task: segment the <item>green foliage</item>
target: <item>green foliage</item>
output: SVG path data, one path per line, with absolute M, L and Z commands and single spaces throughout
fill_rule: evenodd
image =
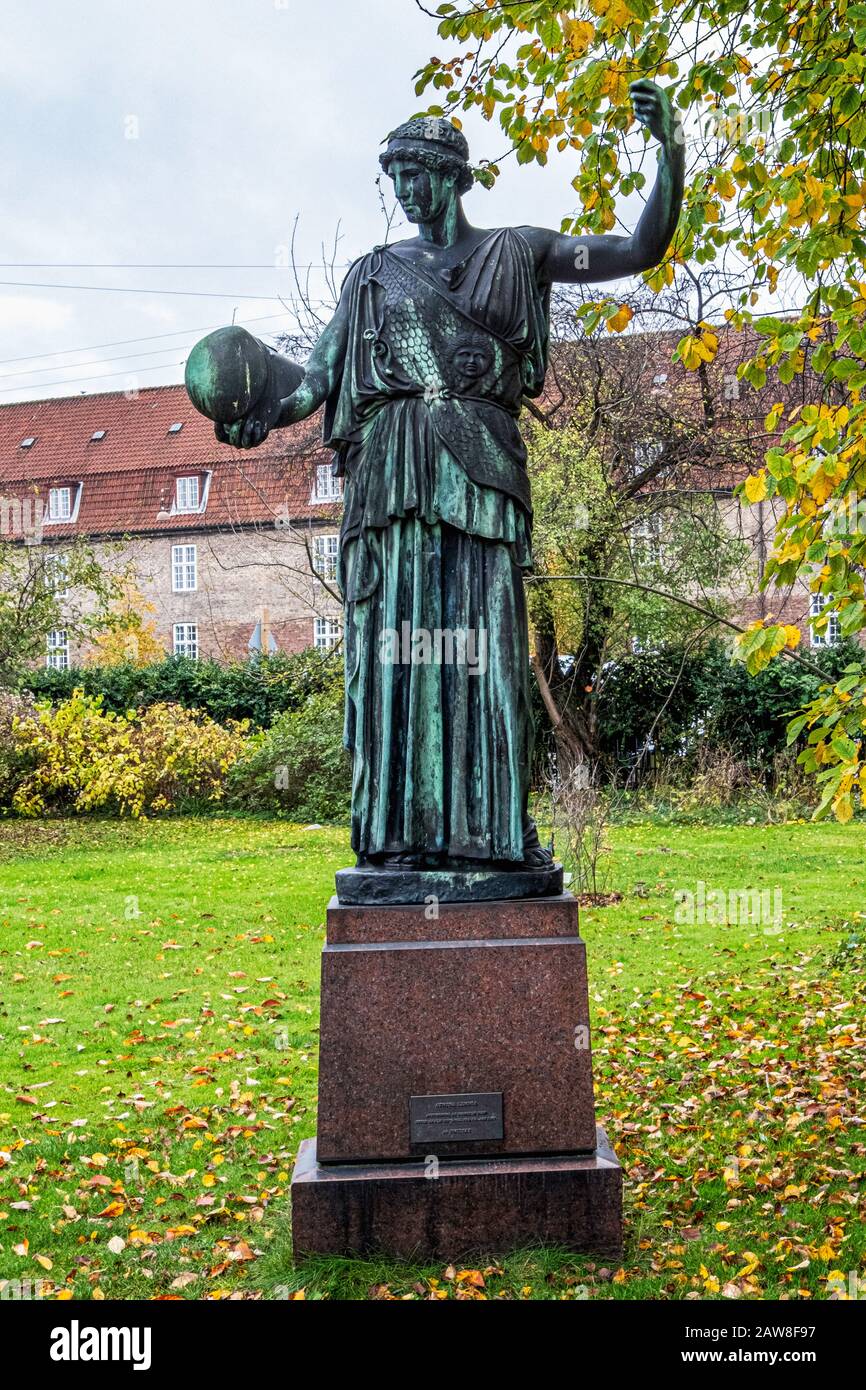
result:
M 72 672 L 38 671 L 31 683 L 43 698 L 36 700 L 9 694 L 0 697 L 0 812 L 29 816 L 66 811 L 77 814 L 97 810 L 132 816 L 208 806 L 226 799 L 238 810 L 284 814 L 306 822 L 347 819 L 351 781 L 349 761 L 342 745 L 343 680 L 341 663 L 310 651 L 299 655 L 230 665 L 174 659 L 144 669 L 128 664 Z M 250 734 L 253 721 L 264 728 Z
M 571 425 L 555 430 L 533 430 L 530 435 L 529 468 L 533 488 L 535 565 L 540 577 L 587 574 L 587 584 L 546 584 L 545 606 L 554 616 L 560 652 L 575 652 L 585 640 L 594 609 L 592 585 L 595 579 L 615 581 L 605 592 L 604 646 L 606 654 L 628 650 L 632 636 L 643 644 L 656 644 L 684 637 L 706 626 L 706 617 L 661 595 L 688 596 L 696 591 L 716 593 L 743 565 L 747 548 L 727 527 L 713 498 L 690 494 L 684 502 L 677 492 L 657 490 L 633 495 L 601 462 L 582 425 Z M 716 595 L 713 610 L 724 615 L 727 605 Z M 538 599 L 530 594 L 530 613 Z
M 689 654 L 679 645 L 626 656 L 606 671 L 598 697 L 598 718 L 603 750 L 608 757 L 641 748 L 650 735 L 659 754 L 693 756 L 700 746 L 711 744 L 726 748 L 755 769 L 765 769 L 788 742 L 787 726 L 791 713 L 817 695 L 821 678 L 790 659 L 775 663 L 751 677 L 741 664 L 732 664 L 727 645 L 715 640 Z M 814 650 L 811 658 L 833 681 L 851 661 L 851 644 L 844 643 L 834 647 Z
M 743 563 L 745 548 L 728 527 L 713 499 L 668 488 L 637 490 L 619 468 L 605 465 L 587 427 L 581 420 L 553 430 L 532 430 L 529 442 L 529 466 L 535 506 L 534 573 L 527 587 L 537 678 L 560 716 L 552 739 L 565 766 L 574 760 L 594 762 L 603 751 L 597 740 L 598 696 L 611 662 L 629 657 L 634 638 L 644 646 L 683 642 L 707 629 L 708 617 L 675 600 L 710 593 L 714 612 L 723 615 L 729 602 L 722 596 L 731 577 Z M 542 734 L 536 752 L 536 770 L 541 771 L 552 740 Z
M 74 688 L 102 698 L 103 709 L 119 714 L 131 708 L 143 709 L 154 703 L 172 703 L 202 711 L 218 722 L 247 719 L 256 727 L 266 727 L 283 711 L 299 708 L 311 695 L 329 688 L 342 677 L 340 655 L 322 655 L 312 648 L 297 654 L 282 654 L 231 663 L 175 657 L 140 668 L 131 662 L 58 671 L 43 668 L 26 674 L 26 683 L 32 694 L 56 702 L 69 698 Z
M 15 738 L 15 730 L 18 722 L 35 716 L 37 712 L 32 702 L 24 697 L 13 693 L 0 691 L 0 812 L 9 806 L 16 789 L 27 770 L 27 760 L 25 751 Z
M 250 741 L 244 755 L 232 768 L 228 782 L 227 794 L 230 805 L 259 813 L 283 815 L 300 822 L 338 822 L 348 820 L 351 789 L 351 769 L 348 755 L 342 746 L 343 698 L 341 682 L 334 678 L 329 688 L 311 696 L 300 708 L 286 711 L 276 718 L 270 728 Z
M 723 0 L 587 0 L 578 19 L 553 0 L 499 5 L 491 1 L 439 6 L 436 27 L 446 47 L 417 73 L 416 90 L 445 103 L 428 109 L 442 114 L 474 109 L 498 123 L 521 164 L 564 154 L 579 206 L 563 208 L 562 231 L 604 233 L 615 226 L 617 202 L 635 187 L 642 161 L 627 93 L 632 79 L 656 78 L 683 116 L 689 164 L 682 215 L 668 256 L 644 277 L 654 292 L 673 282 L 677 265 L 723 263 L 732 251 L 744 268 L 742 285 L 723 311 L 733 327 L 754 326 L 755 348 L 737 374 L 760 390 L 772 374 L 785 386 L 809 370 L 814 375 L 791 410 L 778 401 L 768 413 L 766 463 L 741 486 L 748 502 L 777 499 L 777 533 L 765 580 L 785 590 L 798 578 L 826 599 L 825 617 L 835 612 L 843 636 L 854 636 L 866 626 L 866 533 L 861 500 L 866 494 L 866 133 L 866 6 L 846 0 Z M 805 711 L 811 735 L 802 765 L 818 777 L 826 794 L 821 805 L 844 821 L 866 794 L 866 667 L 860 657 L 845 690 L 829 685 Z M 768 619 L 745 637 L 742 657 L 755 672 L 796 640 L 792 631 Z M 682 336 L 675 355 L 688 371 L 699 371 L 717 355 L 718 337 L 711 324 L 702 322 Z M 617 310 L 587 305 L 588 322 L 612 322 Z
M 47 636 L 52 630 L 65 629 L 70 641 L 94 639 L 112 630 L 119 620 L 116 605 L 123 592 L 126 577 L 122 570 L 116 573 L 102 564 L 85 541 L 80 539 L 62 549 L 62 571 L 55 568 L 55 561 L 46 544 L 24 544 L 0 543 L 0 690 L 14 689 L 26 676 L 32 662 L 45 659 Z M 65 586 L 68 593 L 57 592 Z

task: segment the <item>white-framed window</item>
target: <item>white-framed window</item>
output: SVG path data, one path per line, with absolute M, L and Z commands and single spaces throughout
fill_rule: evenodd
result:
M 827 625 L 823 632 L 816 632 L 813 625 L 811 629 L 811 647 L 828 647 L 837 645 L 841 637 L 838 614 L 831 611 L 828 617 Z M 810 597 L 810 618 L 814 620 L 826 610 L 827 596 L 820 593 L 812 593 Z
M 197 548 L 195 544 L 179 544 L 172 546 L 172 586 L 174 592 L 189 592 L 197 589 Z
M 655 463 L 664 451 L 665 445 L 662 440 L 647 440 L 634 443 L 634 455 L 635 471 L 641 472 L 650 467 Z
M 173 654 L 177 656 L 184 656 L 194 659 L 198 659 L 198 629 L 196 624 L 184 623 L 173 624 Z
M 342 499 L 343 492 L 342 479 L 334 476 L 332 465 L 328 464 L 323 464 L 316 467 L 316 473 L 313 496 L 313 501 L 332 501 Z
M 337 534 L 315 535 L 313 541 L 313 566 L 316 573 L 323 579 L 327 581 L 336 580 L 339 538 Z
M 72 489 L 68 486 L 50 488 L 49 493 L 48 519 L 53 521 L 70 519 L 72 514 Z
M 46 664 L 50 669 L 65 670 L 69 668 L 69 647 L 67 630 L 63 629 L 53 630 L 48 634 Z
M 61 553 L 51 553 L 46 556 L 45 565 L 45 585 L 58 598 L 65 597 L 69 595 L 68 567 L 68 557 Z
M 341 624 L 339 618 L 316 618 L 314 624 L 314 644 L 316 649 L 322 651 L 330 650 L 339 642 L 341 635 Z
M 183 476 L 176 479 L 175 505 L 175 512 L 198 512 L 200 507 L 200 480 L 198 475 Z
M 650 513 L 639 519 L 633 530 L 633 546 L 636 557 L 645 563 L 659 566 L 664 560 L 664 549 L 662 535 L 662 518 L 658 512 Z

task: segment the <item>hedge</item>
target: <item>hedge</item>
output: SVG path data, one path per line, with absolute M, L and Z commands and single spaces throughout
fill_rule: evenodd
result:
M 256 728 L 266 728 L 284 711 L 300 709 L 311 696 L 333 689 L 335 682 L 342 682 L 342 658 L 339 652 L 323 655 L 312 648 L 297 654 L 283 654 L 222 664 L 216 661 L 174 657 L 143 667 L 127 664 L 73 668 L 64 671 L 42 668 L 27 675 L 26 688 L 35 698 L 56 704 L 69 699 L 77 688 L 89 695 L 101 697 L 104 711 L 122 714 L 131 709 L 142 711 L 154 704 L 174 704 L 201 711 L 220 723 L 247 720 Z
M 685 655 L 682 648 L 673 646 L 625 657 L 607 670 L 598 695 L 598 721 L 601 751 L 610 761 L 626 760 L 630 754 L 643 747 L 649 737 L 662 756 L 695 754 L 699 743 L 711 743 L 727 749 L 756 769 L 766 768 L 786 745 L 786 724 L 789 717 L 816 694 L 822 678 L 790 658 L 780 658 L 756 676 L 750 676 L 742 664 L 732 664 L 728 645 L 714 640 L 701 650 Z M 836 680 L 846 665 L 863 657 L 862 649 L 850 641 L 834 647 L 810 650 L 809 661 L 822 669 L 827 680 Z

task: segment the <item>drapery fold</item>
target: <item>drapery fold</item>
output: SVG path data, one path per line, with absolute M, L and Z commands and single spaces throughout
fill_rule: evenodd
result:
M 514 228 L 489 233 L 460 264 L 436 277 L 395 249 L 378 248 L 353 266 L 344 285 L 349 331 L 341 382 L 325 406 L 325 441 L 335 449 L 345 483 L 339 571 L 345 613 L 346 709 L 345 741 L 353 756 L 352 845 L 360 855 L 409 854 L 479 862 L 523 860 L 531 731 L 528 639 L 522 573 L 531 563 L 531 507 L 524 446 L 517 424 L 523 394 L 538 394 L 543 384 L 548 342 L 547 289 L 537 284 L 530 247 Z M 457 638 L 458 660 L 453 648 L 436 651 L 437 634 Z M 417 640 L 434 648 L 428 659 L 413 644 Z

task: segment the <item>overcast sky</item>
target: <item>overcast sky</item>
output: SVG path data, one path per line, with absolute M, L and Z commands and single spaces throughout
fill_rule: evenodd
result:
M 418 108 L 412 73 L 441 47 L 432 21 L 410 0 L 78 0 L 3 0 L 0 58 L 4 121 L 4 163 L 0 303 L 0 402 L 180 381 L 187 350 L 202 333 L 234 318 L 263 336 L 293 326 L 278 297 L 290 290 L 290 273 L 276 268 L 299 215 L 298 261 L 319 262 L 339 223 L 343 227 L 338 259 L 343 265 L 385 237 L 376 183 L 380 143 L 386 132 Z M 554 226 L 572 209 L 571 173 L 565 156 L 544 170 L 507 164 L 494 192 L 476 188 L 466 201 L 470 219 L 483 227 L 525 222 Z M 504 152 L 498 129 L 470 116 L 465 123 L 475 161 Z M 193 268 L 144 270 L 142 263 Z M 68 286 L 113 287 L 96 293 Z

